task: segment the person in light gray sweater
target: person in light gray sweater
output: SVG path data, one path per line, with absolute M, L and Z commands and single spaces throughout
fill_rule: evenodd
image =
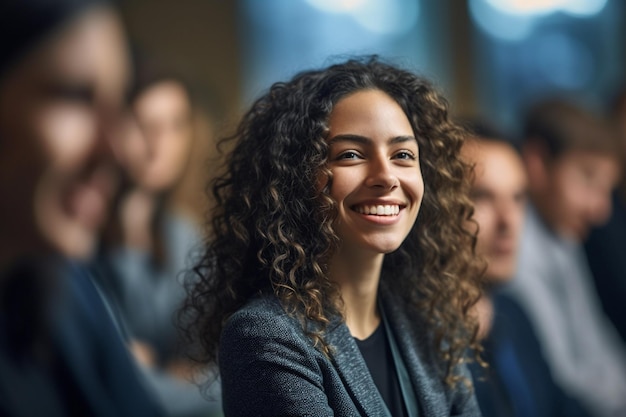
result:
M 611 192 L 617 184 L 620 173 L 617 133 L 604 121 L 578 104 L 562 100 L 552 99 L 536 103 L 529 111 L 526 118 L 522 153 L 529 180 L 530 203 L 523 230 L 517 272 L 506 290 L 524 309 L 535 329 L 556 382 L 570 395 L 580 400 L 594 416 L 609 417 L 626 415 L 626 348 L 612 324 L 602 310 L 582 244 L 587 237 L 591 228 L 607 221 L 611 212 Z

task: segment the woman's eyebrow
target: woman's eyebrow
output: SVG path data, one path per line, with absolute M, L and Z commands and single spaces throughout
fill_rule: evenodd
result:
M 341 134 L 333 137 L 329 139 L 328 144 L 331 145 L 340 142 L 353 142 L 361 144 L 369 144 L 373 142 L 370 138 L 364 136 L 351 134 Z M 395 144 L 402 143 L 410 141 L 416 141 L 416 137 L 405 135 L 403 136 L 398 136 L 390 138 L 387 143 L 390 144 Z
M 330 145 L 341 142 L 355 142 L 361 144 L 369 144 L 373 142 L 370 138 L 359 135 L 349 134 L 341 134 L 333 137 L 329 139 L 328 144 Z
M 410 141 L 414 141 L 417 142 L 417 140 L 414 136 L 410 136 L 406 135 L 404 136 L 399 136 L 391 138 L 388 142 L 388 144 L 393 144 L 402 143 Z

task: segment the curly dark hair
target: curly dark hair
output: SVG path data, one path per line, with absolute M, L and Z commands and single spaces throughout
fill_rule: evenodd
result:
M 464 228 L 473 211 L 468 195 L 471 168 L 458 158 L 465 136 L 464 130 L 450 121 L 446 102 L 425 79 L 386 63 L 375 56 L 351 60 L 319 70 L 302 72 L 289 81 L 274 84 L 245 114 L 235 134 L 221 141 L 231 146 L 224 173 L 212 181 L 212 189 L 216 204 L 211 215 L 212 221 L 205 254 L 195 269 L 194 282 L 182 311 L 188 335 L 203 347 L 198 361 L 215 364 L 222 329 L 226 320 L 256 294 L 274 292 L 288 312 L 298 317 L 315 344 L 326 354 L 331 347 L 324 342 L 324 331 L 332 316 L 340 313 L 341 299 L 338 289 L 327 275 L 328 263 L 339 242 L 333 224 L 337 214 L 336 203 L 328 196 L 333 177 L 327 168 L 329 116 L 335 104 L 345 96 L 361 90 L 382 90 L 397 102 L 409 119 L 420 149 L 419 158 L 425 185 L 424 197 L 417 221 L 400 248 L 384 257 L 380 281 L 389 281 L 390 289 L 402 297 L 411 313 L 428 321 L 432 329 L 434 347 L 440 351 L 445 365 L 443 375 L 450 384 L 460 380 L 453 367 L 463 360 L 468 347 L 477 347 L 475 322 L 468 312 L 478 298 L 481 265 L 474 255 L 475 236 Z M 327 186 L 320 191 L 319 175 L 327 175 Z

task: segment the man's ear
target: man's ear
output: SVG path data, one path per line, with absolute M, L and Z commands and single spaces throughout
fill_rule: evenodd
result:
M 550 157 L 546 146 L 538 140 L 531 139 L 526 141 L 522 148 L 522 156 L 528 177 L 529 189 L 534 192 L 545 189 L 549 180 L 549 165 Z

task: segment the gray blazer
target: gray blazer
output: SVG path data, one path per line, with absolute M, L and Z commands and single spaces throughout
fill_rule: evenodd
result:
M 226 416 L 389 416 L 388 412 L 356 344 L 346 325 L 338 321 L 331 324 L 326 332 L 326 339 L 334 349 L 330 359 L 324 356 L 304 333 L 298 321 L 285 313 L 277 298 L 270 295 L 253 299 L 228 320 L 222 334 L 219 353 L 219 361 L 222 385 L 224 411 Z M 424 329 L 409 320 L 396 299 L 388 292 L 381 289 L 382 306 L 398 344 L 418 400 L 420 416 L 437 417 L 452 416 L 479 417 L 480 413 L 474 394 L 461 383 L 453 389 L 444 383 L 435 364 L 439 362 L 438 355 L 430 346 Z M 460 370 L 471 380 L 468 370 L 464 367 Z

